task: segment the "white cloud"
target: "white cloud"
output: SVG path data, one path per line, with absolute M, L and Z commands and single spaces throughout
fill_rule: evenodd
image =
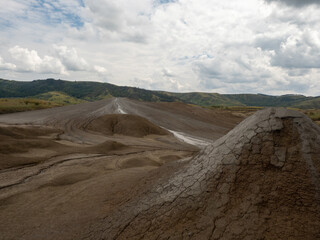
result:
M 49 73 L 66 74 L 65 68 L 64 67 L 60 60 L 50 56 L 45 55 L 42 59 L 38 54 L 37 51 L 33 50 L 29 50 L 26 48 L 24 48 L 17 46 L 14 47 L 9 49 L 9 51 L 12 57 L 16 62 L 18 67 L 17 68 L 18 71 L 34 72 L 41 73 Z
M 40 73 L 57 74 L 68 75 L 72 71 L 74 72 L 79 71 L 96 72 L 100 74 L 108 72 L 104 67 L 96 65 L 93 66 L 87 63 L 85 59 L 79 56 L 75 48 L 69 48 L 65 46 L 61 46 L 53 45 L 53 49 L 55 54 L 55 57 L 47 55 L 41 58 L 36 50 L 31 50 L 17 46 L 10 48 L 9 52 L 15 64 L 8 63 L 4 63 L 2 58 L 0 56 L 0 69 L 12 70 L 15 69 L 21 72 L 29 72 Z
M 97 34 L 103 39 L 107 39 L 115 41 L 124 41 L 141 43 L 147 41 L 148 35 L 151 28 L 149 19 L 152 9 L 152 0 L 139 0 L 135 1 L 123 0 L 98 0 L 92 1 L 86 0 L 85 3 L 86 6 L 82 14 L 86 19 L 90 25 L 96 27 Z
M 65 46 L 60 46 L 54 45 L 53 47 L 58 58 L 66 68 L 67 70 L 76 71 L 82 71 L 89 70 L 90 68 L 89 64 L 86 61 L 86 60 L 78 56 L 78 54 L 75 48 L 69 48 Z
M 248 0 L 244 1 L 234 0 L 225 1 L 215 0 L 188 0 L 170 1 L 148 0 L 84 0 L 82 5 L 76 0 L 44 1 L 44 5 L 38 9 L 31 6 L 40 2 L 35 0 L 28 1 L 12 0 L 1 9 L 0 26 L 3 30 L 0 39 L 0 54 L 3 58 L 0 62 L 1 73 L 6 74 L 10 71 L 17 74 L 17 79 L 42 78 L 47 72 L 52 77 L 67 74 L 70 80 L 92 80 L 107 81 L 117 84 L 175 91 L 255 92 L 274 94 L 279 93 L 299 93 L 319 95 L 320 84 L 318 80 L 320 76 L 320 6 L 313 1 L 305 2 L 306 7 L 301 7 L 301 1 L 292 1 L 280 0 L 288 4 L 270 4 L 266 2 L 278 0 Z
M 0 56 L 0 70 L 14 70 L 16 69 L 16 65 L 11 63 L 8 63 L 4 62 L 3 58 Z
M 118 1 L 108 1 L 101 0 L 97 1 L 86 1 L 86 2 L 88 13 L 92 19 L 93 23 L 94 23 L 98 26 L 106 29 L 112 31 L 118 31 L 122 29 L 120 28 L 123 28 L 125 24 L 124 13 L 123 11 L 117 2 Z
M 5 1 L 1 0 L 1 6 L 0 11 L 1 15 L 6 16 L 8 15 L 13 16 L 19 16 L 23 15 L 28 8 L 28 5 L 26 4 L 22 1 Z
M 286 68 L 320 68 L 320 33 L 313 30 L 307 29 L 303 31 L 288 37 L 285 42 L 282 42 L 280 49 L 277 51 L 272 60 L 273 65 L 280 66 Z
M 102 73 L 102 74 L 107 72 L 106 68 L 99 66 L 96 65 L 93 67 L 96 72 L 101 73 Z

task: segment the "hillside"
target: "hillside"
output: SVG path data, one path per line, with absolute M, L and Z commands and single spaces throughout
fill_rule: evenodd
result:
M 181 102 L 198 105 L 206 107 L 211 106 L 246 106 L 269 107 L 286 107 L 306 109 L 320 109 L 320 97 L 308 97 L 301 95 L 293 95 L 273 96 L 261 94 L 229 94 L 207 93 L 196 92 L 186 93 L 176 93 L 160 91 L 154 91 L 132 87 L 118 86 L 109 83 L 89 82 L 73 82 L 69 81 L 49 79 L 43 80 L 36 80 L 29 82 L 16 81 L 0 79 L 0 98 L 33 98 L 50 101 L 62 105 L 79 103 L 85 101 L 94 101 L 114 97 L 126 97 L 132 99 L 151 102 Z
M 178 98 L 182 100 L 183 102 L 190 103 L 202 106 L 245 106 L 268 107 L 286 107 L 306 109 L 315 109 L 320 108 L 320 97 L 308 97 L 301 95 L 291 95 L 273 96 L 262 94 L 229 94 L 207 93 L 194 92 L 192 93 L 167 93 L 170 95 Z
M 241 103 L 241 102 L 235 99 L 231 99 L 223 95 L 216 93 L 207 93 L 194 92 L 190 93 L 167 93 L 178 98 L 185 102 L 194 104 L 202 106 L 245 106 L 245 104 Z
M 24 97 L 37 96 L 37 95 L 49 92 L 60 92 L 68 95 L 74 98 L 90 101 L 100 100 L 111 97 L 128 97 L 128 98 L 146 101 L 163 101 L 170 102 L 180 100 L 172 96 L 170 96 L 164 93 L 131 87 L 122 87 L 107 83 L 91 82 L 75 82 L 51 79 L 41 80 L 35 80 L 31 82 L 23 82 L 0 79 L 0 98 L 17 97 Z
M 59 92 L 51 91 L 53 92 L 49 92 L 40 94 L 34 96 L 34 98 L 48 101 L 57 103 L 61 105 L 76 104 L 86 102 L 85 100 L 84 100 L 69 96 L 69 95 Z

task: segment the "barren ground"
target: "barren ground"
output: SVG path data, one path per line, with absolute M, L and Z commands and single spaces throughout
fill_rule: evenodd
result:
M 213 142 L 224 135 L 243 119 L 219 110 L 210 110 L 178 103 L 147 103 L 116 98 L 97 102 L 29 112 L 0 115 L 0 239 L 81 239 L 81 233 L 91 225 L 107 217 L 112 210 L 128 201 L 137 193 L 143 191 L 160 173 L 174 171 L 182 166 L 204 146 Z

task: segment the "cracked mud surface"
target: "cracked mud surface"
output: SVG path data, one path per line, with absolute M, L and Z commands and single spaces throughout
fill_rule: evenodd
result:
M 124 99 L 110 99 L 97 102 L 31 112 L 0 115 L 0 239 L 80 239 L 86 237 L 90 231 L 89 227 L 99 223 L 115 210 L 129 202 L 140 193 L 150 188 L 156 180 L 185 166 L 193 155 L 199 152 L 199 148 L 182 141 L 163 128 L 184 133 L 202 141 L 212 142 L 225 134 L 242 119 L 231 115 L 182 104 L 168 104 L 146 103 Z M 133 115 L 118 115 L 128 113 Z
M 248 118 L 227 134 L 211 145 L 205 148 L 188 162 L 180 163 L 179 167 L 172 166 L 170 170 L 165 169 L 155 177 L 150 177 L 150 182 L 144 191 L 137 191 L 126 203 L 118 205 L 113 211 L 108 213 L 100 223 L 94 223 L 81 234 L 86 236 L 82 239 L 311 239 L 320 239 L 320 128 L 309 119 L 300 113 L 284 109 L 268 109 L 259 112 Z
M 288 239 L 320 239 L 320 128 L 302 114 L 279 108 L 260 111 L 245 120 L 231 130 L 241 119 L 222 113 L 176 103 L 146 103 L 124 99 L 111 99 L 98 102 L 46 110 L 0 116 L 0 239 Z M 142 126 L 140 134 L 117 124 L 121 119 L 140 119 L 135 117 L 112 115 L 117 121 L 111 125 L 103 126 L 103 119 L 109 119 L 109 114 L 135 114 L 148 120 Z M 175 138 L 173 134 L 162 132 L 163 128 L 176 132 L 180 132 L 211 144 L 201 150 Z M 148 135 L 155 132 L 148 127 L 154 128 L 159 135 Z M 105 132 L 98 130 L 107 126 Z

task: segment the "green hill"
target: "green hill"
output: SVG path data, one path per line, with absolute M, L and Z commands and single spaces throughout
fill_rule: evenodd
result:
M 272 96 L 261 94 L 227 94 L 226 97 L 234 101 L 238 101 L 242 103 L 247 106 L 262 106 L 266 107 L 279 106 L 288 107 L 296 104 L 306 100 L 308 99 L 307 97 L 300 95 L 290 95 L 276 96 Z
M 164 93 L 131 87 L 122 87 L 107 83 L 91 82 L 75 82 L 51 79 L 41 80 L 35 80 L 31 82 L 12 81 L 8 80 L 0 79 L 0 98 L 6 98 L 11 97 L 18 98 L 24 97 L 37 96 L 40 94 L 51 92 L 59 92 L 70 96 L 71 97 L 88 101 L 92 101 L 99 100 L 110 97 L 126 97 L 139 100 L 148 101 L 166 101 L 170 102 L 175 101 L 179 101 L 179 99 Z
M 87 102 L 87 101 L 77 98 L 72 97 L 64 93 L 53 91 L 51 92 L 49 92 L 40 94 L 33 96 L 34 98 L 56 103 L 60 105 L 76 104 L 80 103 Z
M 138 100 L 157 102 L 181 102 L 203 106 L 245 106 L 268 107 L 275 107 L 279 106 L 306 109 L 320 109 L 320 97 L 308 97 L 301 95 L 293 95 L 273 96 L 261 94 L 229 94 L 207 93 L 196 92 L 186 93 L 176 93 L 160 91 L 152 91 L 133 87 L 119 86 L 107 83 L 91 82 L 83 82 L 56 80 L 52 79 L 40 80 L 36 80 L 29 82 L 16 81 L 0 79 L 0 98 L 28 98 L 44 100 L 59 105 L 74 104 L 86 101 L 93 101 L 113 97 L 125 97 Z
M 235 100 L 229 98 L 223 95 L 216 93 L 207 93 L 194 92 L 190 93 L 167 93 L 178 98 L 185 102 L 194 104 L 202 106 L 244 106 L 244 104 L 235 99 Z

